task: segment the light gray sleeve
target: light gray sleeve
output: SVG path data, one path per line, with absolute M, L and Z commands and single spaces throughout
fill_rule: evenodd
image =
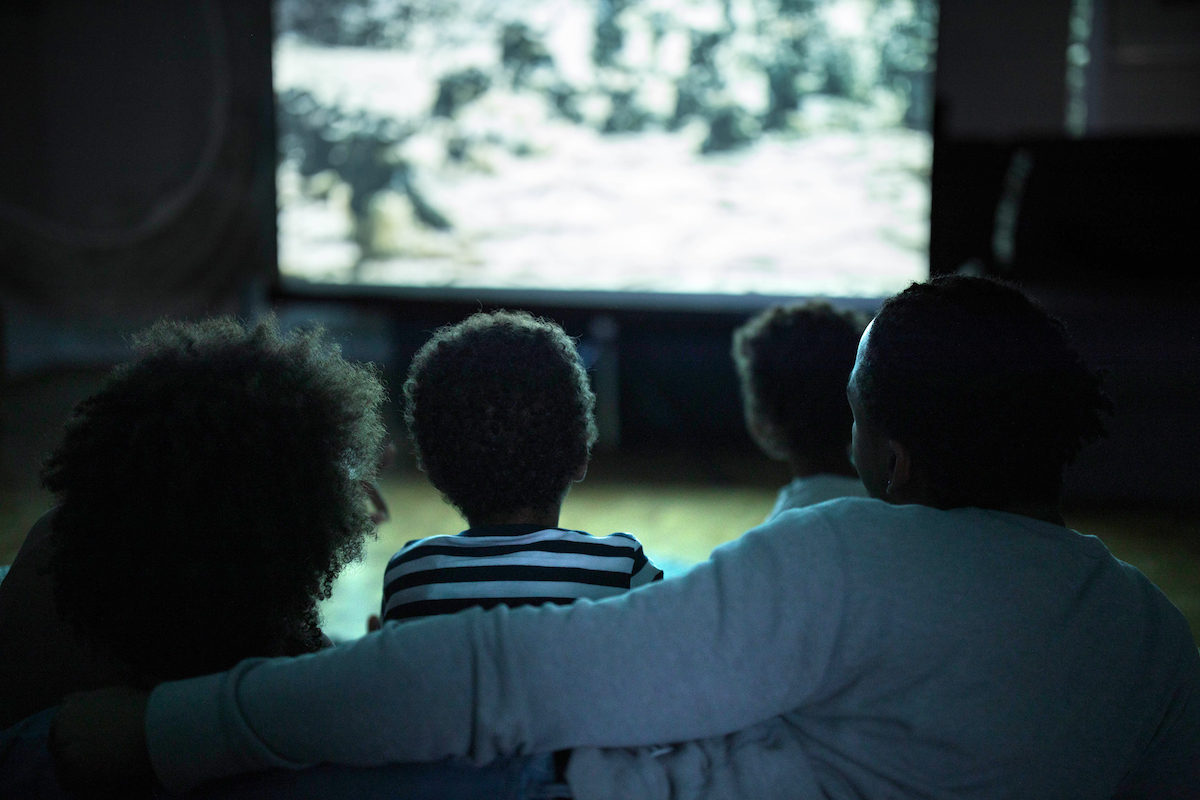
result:
M 1150 747 L 1141 760 L 1125 778 L 1122 786 L 1115 796 L 1115 800 L 1150 800 L 1154 798 L 1185 798 L 1200 797 L 1200 654 L 1192 650 L 1192 641 L 1185 630 L 1184 635 L 1186 649 L 1180 671 L 1182 678 L 1175 690 L 1167 714 Z
M 684 575 L 598 602 L 581 600 L 567 607 L 472 609 L 459 614 L 388 625 L 379 633 L 307 657 L 245 662 L 231 672 L 160 686 L 152 695 L 147 714 L 147 735 L 155 771 L 168 789 L 183 790 L 205 780 L 272 767 L 300 767 L 320 762 L 365 765 L 465 756 L 480 764 L 502 755 L 584 746 L 636 746 L 726 734 L 801 706 L 822 679 L 841 621 L 844 579 L 836 540 L 820 513 L 794 513 L 745 534 Z

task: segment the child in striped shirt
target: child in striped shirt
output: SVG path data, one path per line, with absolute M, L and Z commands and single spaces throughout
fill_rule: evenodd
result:
M 415 356 L 404 385 L 405 419 L 421 470 L 470 525 L 464 532 L 412 541 L 390 559 L 385 575 L 382 614 L 384 621 L 451 613 L 470 607 L 517 606 L 609 597 L 663 578 L 634 537 L 620 532 L 602 538 L 558 527 L 560 509 L 571 484 L 583 479 L 596 434 L 593 391 L 573 342 L 557 324 L 520 312 L 478 313 L 457 324 L 440 328 Z

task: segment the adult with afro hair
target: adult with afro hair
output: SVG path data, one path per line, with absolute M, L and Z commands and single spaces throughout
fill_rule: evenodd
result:
M 461 533 L 412 541 L 390 559 L 384 578 L 383 619 L 400 621 L 477 607 L 569 604 L 578 598 L 603 599 L 663 578 L 633 537 L 622 532 L 603 537 L 558 527 L 561 506 L 572 483 L 584 477 L 596 431 L 593 415 L 594 397 L 574 343 L 557 324 L 520 312 L 478 313 L 459 323 L 440 328 L 414 356 L 404 386 L 405 418 L 420 469 L 471 526 Z
M 771 307 L 750 319 L 733 333 L 732 354 L 741 389 L 746 426 L 751 437 L 767 456 L 787 463 L 794 479 L 780 490 L 768 520 L 783 511 L 841 497 L 867 494 L 849 458 L 852 420 L 845 389 L 866 320 L 858 312 L 837 309 L 826 302 L 812 301 Z
M 252 326 L 221 318 L 195 323 L 163 321 L 134 337 L 135 359 L 114 369 L 101 389 L 76 407 L 60 443 L 45 463 L 41 481 L 58 502 L 35 526 L 0 590 L 0 637 L 4 642 L 2 693 L 5 727 L 40 709 L 54 706 L 68 693 L 117 683 L 146 689 L 160 682 L 223 670 L 248 657 L 292 656 L 319 650 L 324 643 L 317 606 L 342 568 L 361 555 L 364 538 L 374 532 L 365 490 L 385 445 L 380 410 L 386 393 L 372 368 L 347 363 L 319 331 L 282 334 L 270 318 Z M 46 715 L 24 726 L 19 737 L 36 743 Z
M 147 699 L 91 695 L 60 711 L 64 766 L 86 775 L 146 757 L 146 750 L 109 745 L 132 719 L 145 730 L 155 773 L 176 790 L 225 774 L 273 766 L 294 768 L 322 760 L 361 764 L 467 756 L 483 764 L 497 755 L 574 748 L 566 774 L 574 798 L 1077 798 L 1192 798 L 1200 796 L 1200 657 L 1184 617 L 1143 574 L 1114 558 L 1099 540 L 1065 528 L 1057 504 L 1064 469 L 1082 445 L 1100 434 L 1108 402 L 1058 324 L 1013 288 L 981 279 L 947 277 L 913 286 L 883 304 L 860 344 L 848 392 L 854 415 L 853 454 L 871 498 L 846 498 L 783 512 L 679 576 L 601 602 L 468 612 L 391 627 L 338 651 L 240 666 L 228 673 L 159 686 Z

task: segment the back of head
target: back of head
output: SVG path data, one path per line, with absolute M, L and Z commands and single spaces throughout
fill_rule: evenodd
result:
M 84 637 L 110 652 L 145 683 L 226 669 L 244 657 L 304 653 L 320 645 L 316 600 L 328 596 L 333 579 L 343 566 L 360 555 L 364 536 L 373 530 L 360 480 L 370 477 L 384 440 L 380 411 L 385 392 L 371 369 L 346 363 L 318 332 L 281 335 L 271 320 L 247 327 L 227 319 L 195 323 L 161 322 L 135 338 L 137 359 L 116 369 L 102 389 L 77 407 L 61 444 L 46 463 L 42 482 L 58 496 L 51 567 L 60 611 Z
M 414 357 L 404 387 L 405 417 L 419 463 L 433 485 L 473 524 L 523 509 L 556 510 L 575 475 L 585 466 L 596 435 L 593 392 L 573 342 L 555 323 L 534 318 L 526 312 L 477 313 L 460 323 L 439 329 Z
M 747 424 L 757 443 L 771 456 L 784 461 L 799 455 L 822 454 L 834 451 L 844 453 L 849 442 L 853 418 L 844 392 L 866 319 L 852 311 L 840 311 L 824 301 L 772 307 L 749 320 L 734 332 L 732 354 L 740 382 Z
M 1064 471 L 1083 445 L 1104 435 L 1102 412 L 1111 412 L 1111 403 L 1101 390 L 1101 377 L 1087 368 L 1070 342 L 1064 326 L 1014 288 L 992 280 L 946 275 L 912 286 L 884 303 L 872 324 L 858 364 L 857 385 L 865 414 L 886 436 L 907 445 L 927 484 L 930 504 L 946 508 L 968 506 L 1003 508 L 1016 502 L 1057 503 Z

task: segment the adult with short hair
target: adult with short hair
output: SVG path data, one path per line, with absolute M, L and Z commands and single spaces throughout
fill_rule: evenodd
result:
M 747 431 L 761 450 L 771 458 L 787 463 L 794 479 L 781 488 L 767 520 L 784 511 L 846 496 L 866 496 L 866 491 L 850 460 L 852 414 L 846 398 L 846 383 L 854 364 L 858 342 L 867 321 L 862 314 L 848 309 L 837 309 L 823 300 L 770 307 L 744 323 L 733 333 L 732 356 L 739 380 Z
M 61 764 L 79 776 L 149 759 L 164 785 L 181 790 L 213 777 L 271 767 L 295 768 L 326 761 L 360 765 L 466 756 L 483 765 L 497 756 L 574 748 L 566 775 L 575 798 L 886 797 L 913 798 L 1184 798 L 1200 792 L 1200 656 L 1183 616 L 1139 571 L 1113 558 L 1100 541 L 1065 528 L 1057 504 L 1064 469 L 1082 445 L 1098 436 L 1108 402 L 1058 324 L 1014 289 L 981 279 L 947 277 L 911 287 L 885 303 L 863 337 L 848 392 L 854 413 L 853 458 L 873 499 L 842 499 L 787 512 L 714 551 L 710 559 L 679 576 L 607 600 L 537 608 L 476 610 L 386 628 L 349 645 L 303 658 L 248 661 L 227 673 L 159 686 L 149 697 L 95 693 L 63 706 L 58 718 Z M 133 737 L 130 746 L 108 746 L 119 736 Z

